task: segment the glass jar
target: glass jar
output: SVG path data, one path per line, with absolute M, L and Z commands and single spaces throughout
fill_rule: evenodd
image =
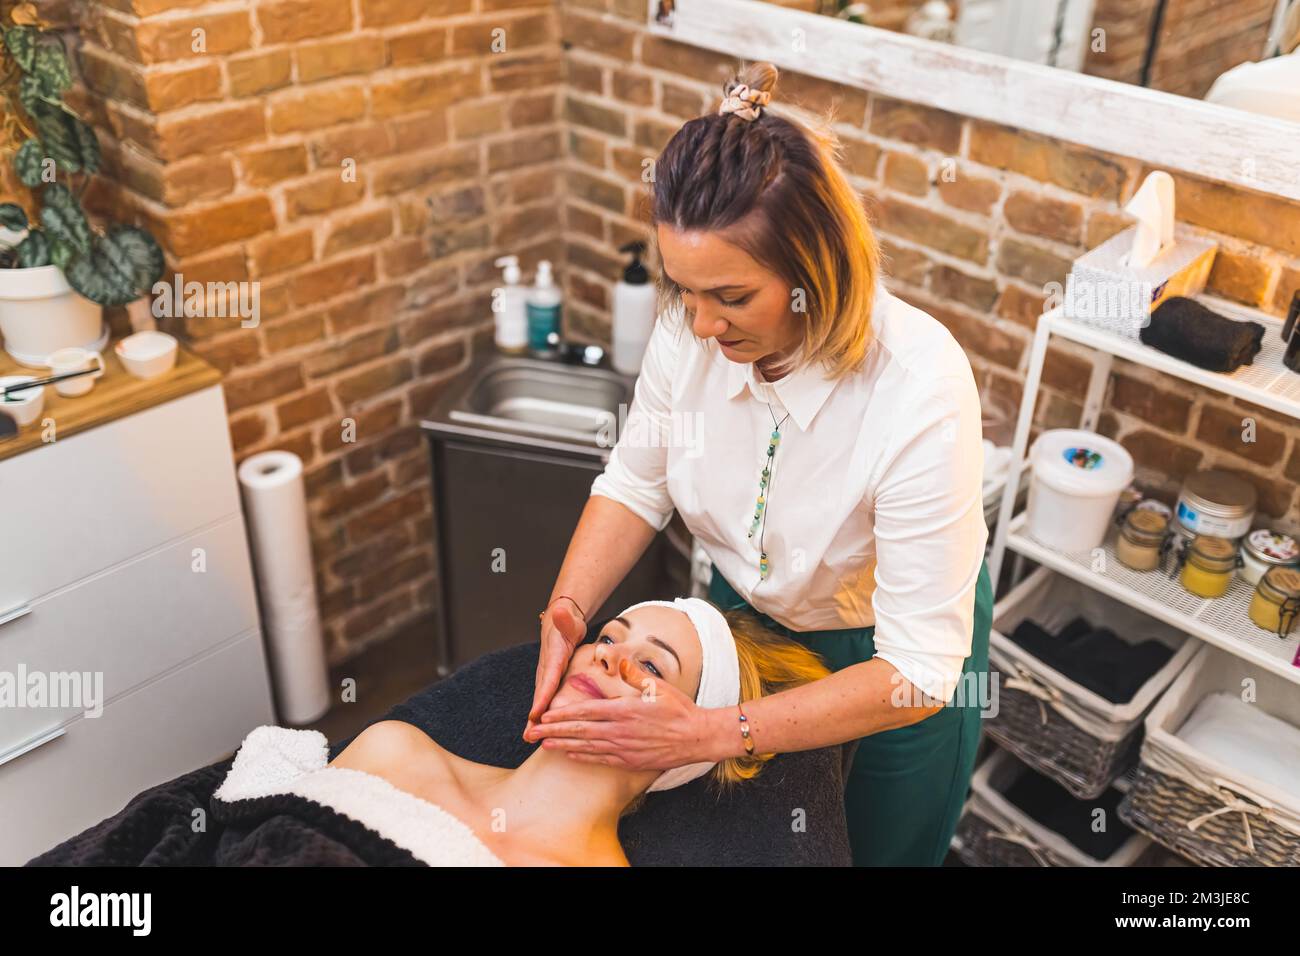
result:
M 1127 513 L 1119 536 L 1116 542 L 1116 557 L 1123 565 L 1138 571 L 1153 571 L 1159 564 L 1161 548 L 1168 534 L 1168 518 L 1156 511 L 1136 507 Z
M 1289 634 L 1300 612 L 1300 569 L 1289 567 L 1275 567 L 1268 570 L 1260 580 L 1252 597 L 1248 612 L 1250 618 L 1257 626 L 1271 631 L 1284 638 Z
M 1204 598 L 1219 598 L 1227 591 L 1236 568 L 1238 558 L 1236 544 L 1227 538 L 1208 535 L 1198 535 L 1187 550 L 1181 576 L 1181 583 L 1189 592 Z
M 1262 528 L 1251 531 L 1242 541 L 1241 554 L 1243 560 L 1241 573 L 1242 579 L 1256 586 L 1270 568 L 1296 565 L 1300 558 L 1300 547 L 1295 538 L 1287 534 Z

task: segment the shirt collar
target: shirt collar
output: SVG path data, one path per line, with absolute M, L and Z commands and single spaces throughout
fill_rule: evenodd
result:
M 763 383 L 769 388 L 774 390 L 781 403 L 789 412 L 801 431 L 807 430 L 836 384 L 820 365 L 810 365 L 792 372 L 777 381 Z M 741 393 L 747 385 L 756 398 L 764 399 L 753 362 L 738 363 L 727 360 L 729 364 L 727 395 L 729 399 Z
M 807 430 L 837 383 L 820 363 L 814 363 L 790 373 L 775 382 L 763 382 L 768 387 L 775 391 L 782 404 L 789 412 L 802 432 Z M 727 363 L 727 399 L 735 398 L 747 385 L 756 398 L 763 399 L 758 375 L 752 362 L 738 363 L 725 358 L 718 349 L 718 357 Z M 881 316 L 889 295 L 881 283 L 877 283 L 874 302 L 872 332 L 878 331 L 877 317 Z M 711 340 L 713 349 L 717 350 L 716 340 Z

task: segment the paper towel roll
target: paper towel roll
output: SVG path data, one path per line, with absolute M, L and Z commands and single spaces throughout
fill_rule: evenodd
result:
M 282 722 L 289 725 L 309 724 L 324 715 L 330 705 L 328 674 L 314 580 L 301 460 L 289 451 L 268 451 L 248 457 L 237 470 L 246 513 L 278 713 Z

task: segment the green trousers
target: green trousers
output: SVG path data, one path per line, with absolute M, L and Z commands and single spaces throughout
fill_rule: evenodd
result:
M 854 866 L 938 866 L 943 862 L 967 795 L 982 731 L 980 695 L 974 690 L 988 687 L 988 648 L 992 617 L 993 593 L 986 561 L 980 571 L 976 593 L 972 650 L 964 665 L 963 681 L 952 704 L 911 726 L 884 731 L 859 739 L 845 791 L 847 821 Z M 801 643 L 818 653 L 833 672 L 874 657 L 874 627 L 802 632 L 792 631 L 746 603 L 714 566 L 708 599 L 723 609 L 746 607 L 767 627 Z

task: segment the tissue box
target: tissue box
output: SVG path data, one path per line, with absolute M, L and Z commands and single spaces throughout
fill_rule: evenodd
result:
M 1175 241 L 1147 267 L 1133 270 L 1124 264 L 1137 230 L 1136 226 L 1123 231 L 1077 259 L 1067 280 L 1063 308 L 1067 318 L 1135 340 L 1139 339 L 1140 330 L 1149 323 L 1151 311 L 1172 296 L 1191 296 L 1203 291 L 1219 244 L 1180 225 L 1175 227 Z

